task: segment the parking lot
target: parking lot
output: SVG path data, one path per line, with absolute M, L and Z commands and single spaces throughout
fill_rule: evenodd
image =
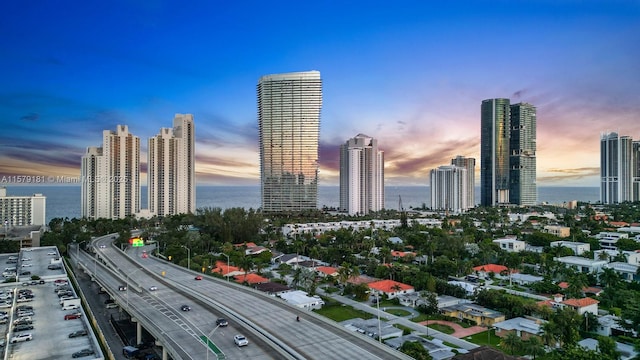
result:
M 52 259 L 59 258 L 55 248 L 41 248 L 28 251 L 21 251 L 18 262 L 13 264 L 18 269 L 31 269 L 33 275 L 38 275 L 42 279 L 32 280 L 31 275 L 18 275 L 19 282 L 0 283 L 0 310 L 7 313 L 1 317 L 0 331 L 6 344 L 1 350 L 8 352 L 7 357 L 16 360 L 27 360 L 61 358 L 72 358 L 74 354 L 86 349 L 94 353 L 81 357 L 85 359 L 102 358 L 101 353 L 81 306 L 75 309 L 70 305 L 68 310 L 62 310 L 61 298 L 71 299 L 77 297 L 72 287 L 68 286 L 64 269 L 48 269 Z M 6 263 L 8 258 L 17 254 L 3 254 L 0 258 L 0 263 Z

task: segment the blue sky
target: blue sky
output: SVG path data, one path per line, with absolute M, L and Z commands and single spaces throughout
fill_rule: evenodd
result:
M 143 143 L 142 161 L 146 161 L 146 140 L 171 124 L 175 113 L 194 113 L 196 124 L 196 170 L 199 184 L 259 184 L 259 160 L 256 111 L 256 83 L 263 74 L 319 69 L 323 79 L 323 107 L 321 119 L 320 177 L 322 185 L 337 185 L 339 145 L 360 132 L 377 138 L 386 156 L 386 185 L 426 185 L 429 169 L 449 163 L 456 154 L 479 158 L 480 104 L 484 98 L 505 97 L 534 104 L 538 110 L 538 185 L 598 186 L 600 132 L 616 131 L 640 140 L 640 1 L 461 1 L 444 3 L 433 1 L 319 1 L 315 2 L 273 1 L 222 2 L 218 1 L 17 1 L 6 3 L 0 16 L 0 65 L 3 85 L 0 89 L 0 175 L 79 175 L 80 158 L 88 146 L 100 146 L 102 130 L 125 124 Z

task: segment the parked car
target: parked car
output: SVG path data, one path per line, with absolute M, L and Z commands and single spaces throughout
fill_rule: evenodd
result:
M 82 315 L 81 313 L 77 312 L 78 313 L 73 313 L 67 314 L 64 316 L 64 320 L 66 320 L 79 319 Z
M 72 358 L 78 358 L 87 356 L 95 354 L 94 353 L 94 351 L 92 349 L 86 348 L 85 349 L 72 353 Z
M 22 325 L 18 325 L 14 326 L 14 332 L 22 331 L 33 330 L 35 326 L 26 324 L 20 324 Z
M 88 335 L 86 330 L 80 330 L 78 331 L 73 332 L 68 335 L 69 338 L 74 338 Z
M 239 334 L 234 336 L 234 343 L 239 347 L 246 346 L 248 345 L 248 341 L 245 336 Z
M 221 327 L 225 327 L 228 326 L 228 321 L 224 318 L 218 318 L 216 321 L 216 325 Z
M 190 311 L 191 309 L 191 307 L 187 305 L 182 305 L 181 308 L 182 311 Z
M 33 337 L 31 333 L 23 333 L 16 335 L 10 339 L 10 343 L 16 343 L 20 342 L 29 341 L 33 339 Z

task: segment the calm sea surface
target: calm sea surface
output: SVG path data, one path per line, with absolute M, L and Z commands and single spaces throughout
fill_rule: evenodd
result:
M 41 193 L 47 197 L 47 222 L 54 218 L 80 218 L 80 186 L 7 186 L 7 195 L 31 195 L 35 193 Z M 225 209 L 233 207 L 252 208 L 256 209 L 260 207 L 260 186 L 198 186 L 196 192 L 196 208 L 215 207 Z M 539 203 L 559 204 L 574 200 L 593 203 L 599 201 L 599 187 L 538 187 L 538 199 Z M 385 204 L 387 209 L 398 209 L 400 197 L 405 209 L 420 207 L 429 201 L 429 188 L 425 186 L 392 186 L 385 188 Z M 339 186 L 319 186 L 319 206 L 339 207 Z M 143 207 L 146 207 L 147 199 L 146 187 L 143 187 L 141 194 Z M 476 187 L 476 203 L 479 203 L 480 190 Z

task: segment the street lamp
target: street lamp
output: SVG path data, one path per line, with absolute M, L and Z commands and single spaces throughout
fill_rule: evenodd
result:
M 380 301 L 379 294 L 378 292 L 370 291 L 373 292 L 376 296 L 377 313 L 378 323 L 378 338 L 380 343 L 382 343 L 381 335 L 381 325 L 380 308 L 379 303 Z
M 77 244 L 76 251 L 76 257 L 79 258 L 79 253 L 80 245 L 88 241 L 86 241 L 85 239 L 85 241 L 81 241 L 81 242 Z
M 210 340 L 210 339 L 213 334 L 220 326 L 221 325 L 216 325 L 216 327 L 207 335 L 206 340 L 206 345 L 205 343 L 206 349 L 206 359 L 209 360 L 210 344 L 212 344 L 212 342 Z
M 126 294 L 126 308 L 128 312 L 129 310 L 129 296 L 128 296 L 130 284 L 129 286 L 129 276 L 132 275 L 138 271 L 143 269 L 145 268 L 141 267 L 132 272 L 131 274 L 127 273 L 126 276 L 126 290 L 125 288 Z
M 190 248 L 186 247 L 188 246 L 181 245 L 181 247 L 187 249 L 188 253 L 188 269 L 191 270 L 190 263 L 190 257 L 191 259 L 190 252 Z

